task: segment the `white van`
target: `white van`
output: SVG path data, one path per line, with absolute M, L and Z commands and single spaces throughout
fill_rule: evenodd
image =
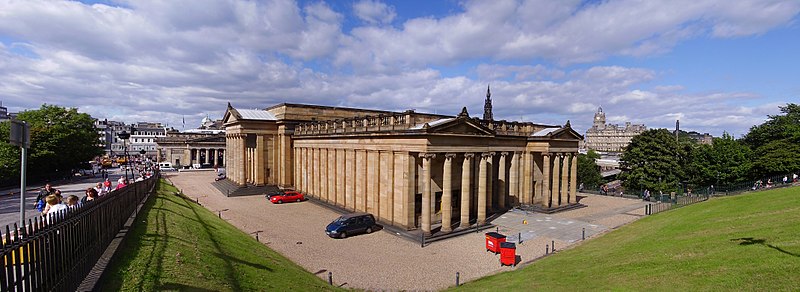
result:
M 176 171 L 171 162 L 160 162 L 159 164 L 158 162 L 159 169 L 162 171 Z

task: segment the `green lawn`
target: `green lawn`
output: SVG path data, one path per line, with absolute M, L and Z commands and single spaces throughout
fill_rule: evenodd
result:
M 303 269 L 218 217 L 213 213 L 182 196 L 174 195 L 177 189 L 161 180 L 158 187 L 158 194 L 146 204 L 140 217 L 125 243 L 118 252 L 119 256 L 110 265 L 100 291 L 134 290 L 139 291 L 171 290 L 212 291 L 279 291 L 292 290 L 307 291 L 334 290 L 326 282 Z
M 635 290 L 668 290 L 672 291 L 727 290 L 796 291 L 800 288 L 800 187 L 792 187 L 712 200 L 650 216 L 602 236 L 538 261 L 517 271 L 498 274 L 468 283 L 460 288 L 467 290 L 493 291 L 512 290 L 516 291 Z

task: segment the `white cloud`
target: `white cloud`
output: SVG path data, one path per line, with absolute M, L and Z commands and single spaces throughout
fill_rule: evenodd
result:
M 319 1 L 304 6 L 289 0 L 244 1 L 233 0 L 181 1 L 136 0 L 120 1 L 120 6 L 62 1 L 22 1 L 0 0 L 0 93 L 12 111 L 38 107 L 42 102 L 78 107 L 102 118 L 163 121 L 175 126 L 183 115 L 199 121 L 207 113 L 220 118 L 226 101 L 245 108 L 258 108 L 285 101 L 399 110 L 411 109 L 455 115 L 465 105 L 473 115 L 481 114 L 487 83 L 491 83 L 496 118 L 563 124 L 568 118 L 576 128 L 588 127 L 594 110 L 601 105 L 611 114 L 653 127 L 668 125 L 669 114 L 680 113 L 687 123 L 712 131 L 740 133 L 778 109 L 776 105 L 746 111 L 739 104 L 759 100 L 760 95 L 746 92 L 714 92 L 692 93 L 682 84 L 658 84 L 661 72 L 653 69 L 593 64 L 610 56 L 647 56 L 668 51 L 683 40 L 699 38 L 725 38 L 755 35 L 789 24 L 800 9 L 800 1 L 745 0 L 733 2 L 720 0 L 640 1 L 603 1 L 591 4 L 578 0 L 465 1 L 450 15 L 407 18 L 400 24 L 395 8 L 380 1 L 358 1 L 351 6 L 358 25 L 342 30 L 348 14 Z M 707 118 L 709 110 L 726 119 Z M 462 72 L 443 72 L 449 68 L 467 68 Z
M 368 0 L 362 0 L 353 4 L 353 11 L 356 16 L 363 21 L 369 24 L 387 24 L 392 22 L 396 16 L 395 8 L 380 1 Z

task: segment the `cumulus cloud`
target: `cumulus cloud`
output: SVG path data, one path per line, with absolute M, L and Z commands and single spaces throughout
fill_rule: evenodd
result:
M 758 94 L 745 92 L 715 92 L 689 93 L 686 84 L 659 84 L 661 72 L 655 69 L 593 63 L 611 56 L 646 56 L 667 52 L 678 43 L 693 38 L 730 38 L 755 35 L 789 24 L 800 10 L 800 2 L 789 0 L 745 0 L 733 2 L 721 0 L 632 1 L 628 0 L 589 2 L 577 0 L 556 1 L 536 0 L 464 1 L 449 14 L 399 20 L 394 6 L 375 0 L 356 1 L 351 15 L 323 2 L 211 0 L 203 1 L 120 0 L 109 4 L 86 4 L 72 1 L 0 0 L 0 90 L 4 103 L 12 111 L 38 107 L 42 102 L 78 107 L 96 117 L 127 121 L 150 120 L 179 125 L 182 116 L 197 122 L 207 114 L 220 118 L 228 100 L 238 107 L 260 108 L 281 102 L 291 102 L 456 114 L 465 105 L 474 116 L 481 112 L 487 84 L 491 83 L 496 118 L 562 125 L 568 118 L 577 129 L 589 127 L 594 110 L 600 105 L 614 115 L 653 127 L 668 126 L 676 116 L 709 131 L 741 133 L 778 108 L 774 103 L 750 109 L 740 106 L 762 98 Z M 724 118 L 707 118 L 709 110 Z M 466 68 L 455 74 L 449 68 Z M 343 29 L 345 22 L 357 24 Z
M 395 8 L 379 1 L 367 0 L 362 0 L 353 4 L 353 12 L 357 17 L 366 23 L 371 24 L 387 24 L 392 22 L 396 16 Z

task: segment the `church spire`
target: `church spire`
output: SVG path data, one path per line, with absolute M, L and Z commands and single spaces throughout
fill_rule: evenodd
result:
M 487 84 L 487 90 L 485 103 L 484 107 L 484 111 L 483 120 L 493 120 L 491 95 L 490 88 Z

